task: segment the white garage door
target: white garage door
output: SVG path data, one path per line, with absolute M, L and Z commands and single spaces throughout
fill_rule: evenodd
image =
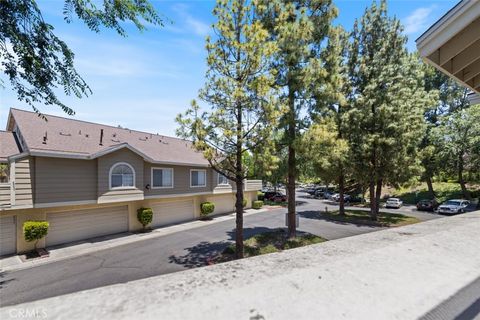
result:
M 9 217 L 4 217 L 0 218 L 0 256 L 10 254 L 16 253 L 16 228 L 15 217 L 11 216 Z
M 214 214 L 229 213 L 235 211 L 235 197 L 232 195 L 225 195 L 223 196 L 217 196 L 211 199 L 210 201 L 214 203 L 215 207 Z
M 194 219 L 194 200 L 180 200 L 182 201 L 163 202 L 156 204 L 152 205 L 153 213 L 154 213 L 153 217 L 152 226 L 154 227 L 158 227 L 181 222 L 190 221 Z
M 119 233 L 128 231 L 128 206 L 121 206 L 117 207 L 111 207 L 71 211 L 67 212 L 47 213 L 47 220 L 50 224 L 49 231 L 46 240 L 46 245 L 49 246 L 87 239 L 95 237 Z

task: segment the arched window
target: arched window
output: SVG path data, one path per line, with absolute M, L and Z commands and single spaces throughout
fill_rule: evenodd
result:
M 117 163 L 111 167 L 110 172 L 110 189 L 127 188 L 131 188 L 135 186 L 135 172 L 132 166 L 127 163 Z

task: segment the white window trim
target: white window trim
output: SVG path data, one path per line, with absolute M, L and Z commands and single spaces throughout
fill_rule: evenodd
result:
M 151 189 L 170 189 L 174 188 L 174 170 L 173 168 L 163 167 L 151 167 Z M 153 181 L 153 171 L 155 170 L 169 170 L 173 173 L 171 174 L 172 178 L 172 185 L 170 186 L 154 186 Z
M 217 173 L 217 185 L 222 186 L 228 186 L 230 185 L 229 181 L 227 177 L 219 173 Z M 225 183 L 220 183 L 220 179 L 222 176 L 226 178 L 227 182 Z
M 205 169 L 190 169 L 190 188 L 203 188 L 207 186 L 207 173 Z M 192 184 L 192 172 L 195 171 L 201 172 L 201 171 L 205 172 L 205 183 L 204 185 L 200 185 L 194 186 Z
M 109 174 L 109 190 L 129 190 L 136 189 L 136 173 L 133 167 L 129 163 L 123 162 L 117 162 L 110 167 Z M 112 172 L 115 167 L 119 165 L 125 165 L 129 167 L 132 171 L 133 175 L 133 181 L 134 185 L 132 186 L 124 187 L 126 186 L 116 187 L 112 187 Z

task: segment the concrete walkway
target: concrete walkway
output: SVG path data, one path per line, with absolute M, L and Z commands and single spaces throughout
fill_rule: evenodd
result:
M 464 316 L 477 316 L 475 312 L 480 293 L 475 290 L 480 274 L 480 256 L 478 248 L 480 241 L 480 211 L 398 228 L 384 230 L 277 253 L 201 268 L 109 286 L 0 309 L 0 319 L 15 318 L 17 310 L 27 310 L 43 314 L 48 319 L 102 319 L 106 318 L 125 319 L 139 318 L 146 319 L 258 319 L 417 319 L 423 317 L 428 320 L 443 303 L 450 303 L 449 316 L 460 319 Z M 461 303 L 451 303 L 457 295 L 461 297 Z

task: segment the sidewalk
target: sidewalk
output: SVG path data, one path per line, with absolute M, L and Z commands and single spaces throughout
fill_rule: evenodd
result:
M 37 266 L 96 252 L 111 248 L 120 246 L 131 243 L 160 237 L 179 232 L 197 228 L 229 220 L 235 219 L 235 213 L 214 215 L 211 220 L 197 220 L 155 229 L 148 233 L 125 233 L 95 238 L 65 245 L 48 248 L 49 256 L 44 258 L 39 258 L 26 261 L 22 260 L 22 255 L 18 255 L 2 258 L 0 258 L 0 272 L 21 270 L 31 268 Z M 243 216 L 247 216 L 273 210 L 279 208 L 273 207 L 265 207 L 259 210 L 253 209 L 246 209 Z

